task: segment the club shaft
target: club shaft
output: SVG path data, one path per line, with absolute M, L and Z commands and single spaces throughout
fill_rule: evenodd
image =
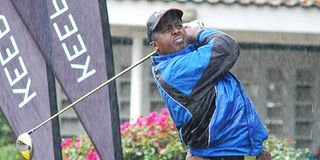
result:
M 140 64 L 146 60 L 154 54 L 157 52 L 155 51 L 146 56 L 136 63 L 130 66 L 119 73 L 101 84 L 97 87 L 90 91 L 89 92 L 78 99 L 74 101 L 74 102 L 67 106 L 66 107 L 55 114 L 48 119 L 44 121 L 37 126 L 32 129 L 27 133 L 31 134 L 32 133 L 39 128 L 59 115 L 71 108 L 78 103 L 89 96 L 105 86 L 111 82 L 124 74 Z

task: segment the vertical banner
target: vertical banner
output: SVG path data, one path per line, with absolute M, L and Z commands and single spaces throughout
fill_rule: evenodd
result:
M 46 119 L 50 116 L 50 104 L 49 100 L 47 79 L 46 64 L 40 50 L 13 6 L 10 0 L 1 0 L 0 11 L 0 81 L 1 85 L 0 90 L 0 104 L 1 110 L 5 116 L 16 137 L 22 133 L 26 132 Z M 45 159 L 55 159 L 54 154 L 54 150 L 52 136 L 52 129 L 51 125 L 46 125 L 31 135 L 33 146 L 35 151 L 34 155 L 34 159 L 42 160 Z
M 22 7 L 28 10 L 28 12 L 25 12 L 19 15 L 22 18 L 24 23 L 28 22 L 27 27 L 29 31 L 38 44 L 42 53 L 51 53 L 50 34 L 48 33 L 49 29 L 48 25 L 48 21 L 44 21 L 47 20 L 42 18 L 47 16 L 47 9 L 45 8 L 46 2 L 37 0 L 27 1 L 19 1 L 13 0 L 13 5 L 20 8 Z M 57 103 L 55 83 L 55 78 L 52 71 L 49 68 L 47 64 L 47 74 L 50 103 L 50 110 L 51 116 L 58 112 Z M 55 160 L 62 159 L 61 148 L 61 138 L 60 131 L 59 120 L 60 119 L 56 118 L 51 121 L 52 127 L 53 144 L 54 148 Z M 27 17 L 32 21 L 24 21 Z M 47 27 L 42 26 L 47 24 Z M 38 16 L 43 14 L 44 16 Z M 20 11 L 18 8 L 18 12 Z
M 47 0 L 40 3 L 33 3 L 37 0 L 13 0 L 22 17 L 41 48 L 48 63 L 70 100 L 74 101 L 88 92 L 109 78 L 114 74 L 110 35 L 106 5 L 106 1 L 102 0 L 68 0 Z M 120 137 L 118 106 L 115 87 L 115 83 L 112 83 L 93 94 L 76 105 L 74 109 L 102 159 L 111 160 L 115 160 L 122 159 L 122 153 Z M 49 40 L 42 37 L 49 37 Z M 50 44 L 50 46 L 45 45 Z

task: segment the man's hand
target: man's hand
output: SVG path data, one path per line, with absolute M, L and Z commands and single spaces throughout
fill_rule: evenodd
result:
M 203 29 L 204 27 L 204 23 L 202 21 L 198 20 L 193 20 L 195 21 L 192 21 L 188 23 L 184 23 L 183 25 L 186 29 L 188 27 L 198 29 Z
M 188 41 L 189 44 L 194 43 L 196 40 L 197 34 L 199 30 L 203 29 L 204 25 L 203 22 L 202 22 L 198 20 L 193 20 L 195 21 L 192 21 L 188 23 L 184 23 L 183 25 L 187 35 Z

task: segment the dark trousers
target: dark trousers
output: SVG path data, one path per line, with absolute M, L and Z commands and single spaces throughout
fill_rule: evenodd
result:
M 229 156 L 213 157 L 200 157 L 193 155 L 188 152 L 186 158 L 186 160 L 244 160 L 244 156 Z M 256 158 L 256 160 L 273 160 L 271 159 L 271 155 L 270 153 L 266 151 L 262 151 Z

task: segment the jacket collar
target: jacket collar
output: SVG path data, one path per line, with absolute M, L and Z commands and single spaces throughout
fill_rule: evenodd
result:
M 171 54 L 165 55 L 160 55 L 157 53 L 153 56 L 150 57 L 151 62 L 153 66 L 155 66 L 160 63 L 167 60 L 180 55 L 186 54 L 193 51 L 194 49 L 194 44 L 191 44 L 189 45 L 185 48 L 177 52 Z

